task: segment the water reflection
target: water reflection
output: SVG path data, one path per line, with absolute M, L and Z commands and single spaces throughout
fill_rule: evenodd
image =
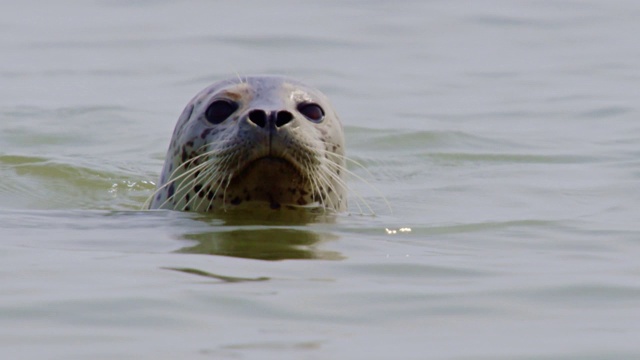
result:
M 187 253 L 217 255 L 264 260 L 316 259 L 331 260 L 340 260 L 345 258 L 338 252 L 320 249 L 319 244 L 328 241 L 335 240 L 339 237 L 320 228 L 312 228 L 310 224 L 332 222 L 333 218 L 325 214 L 317 214 L 312 212 L 295 210 L 295 211 L 242 212 L 232 212 L 210 215 L 203 215 L 195 219 L 212 224 L 206 231 L 181 235 L 182 239 L 195 241 L 195 245 L 182 248 L 178 252 Z
M 200 276 L 217 280 L 227 283 L 250 282 L 263 281 L 267 281 L 271 279 L 268 277 L 258 277 L 252 278 L 229 276 L 216 274 L 197 269 L 191 268 L 182 268 L 168 267 L 164 267 L 163 269 L 176 271 Z

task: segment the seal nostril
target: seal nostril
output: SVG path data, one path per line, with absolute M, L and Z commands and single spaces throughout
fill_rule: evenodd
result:
M 276 121 L 275 123 L 276 127 L 280 127 L 285 125 L 290 122 L 293 118 L 293 115 L 288 111 L 279 111 L 276 116 Z
M 267 121 L 267 115 L 265 111 L 258 109 L 256 110 L 252 110 L 248 115 L 248 119 L 255 124 L 263 129 L 266 125 Z

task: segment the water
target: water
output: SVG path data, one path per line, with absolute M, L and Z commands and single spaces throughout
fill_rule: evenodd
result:
M 0 16 L 0 238 L 0 352 L 5 358 L 89 359 L 332 359 L 634 359 L 640 357 L 640 249 L 638 221 L 640 48 L 638 44 L 640 5 L 634 1 L 460 1 L 190 2 L 113 1 L 7 2 Z M 139 211 L 158 176 L 174 123 L 185 104 L 201 87 L 235 74 L 274 73 L 296 77 L 322 89 L 333 101 L 345 125 L 349 156 L 366 167 L 351 169 L 368 182 L 352 179 L 351 211 L 336 217 L 292 220 Z M 360 214 L 357 193 L 375 210 L 376 216 Z

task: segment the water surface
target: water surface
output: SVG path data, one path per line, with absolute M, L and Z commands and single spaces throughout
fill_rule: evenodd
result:
M 321 2 L 151 1 L 21 2 L 4 6 L 0 18 L 0 239 L 0 351 L 5 357 L 63 359 L 301 359 L 634 359 L 640 357 L 640 335 L 639 126 L 640 50 L 638 43 L 640 4 L 634 1 L 329 1 Z M 297 78 L 321 88 L 332 100 L 345 125 L 349 157 L 363 165 L 350 168 L 365 181 L 353 178 L 349 213 L 295 219 L 139 211 L 153 191 L 175 121 L 189 99 L 209 83 L 238 74 L 277 73 Z

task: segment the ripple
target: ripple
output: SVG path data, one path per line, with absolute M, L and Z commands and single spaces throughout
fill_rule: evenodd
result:
M 546 29 L 560 26 L 560 23 L 546 20 L 542 20 L 530 18 L 499 15 L 483 15 L 481 16 L 475 16 L 470 19 L 471 22 L 474 22 L 479 24 L 488 25 L 499 27 L 519 27 L 541 29 Z
M 482 136 L 461 131 L 421 131 L 399 130 L 377 130 L 365 128 L 353 127 L 346 127 L 346 134 L 349 140 L 349 145 L 359 149 L 376 151 L 393 149 L 395 153 L 408 150 L 457 147 L 479 149 L 496 148 L 523 148 L 520 143 L 502 138 Z
M 74 208 L 111 210 L 124 209 L 139 209 L 151 190 L 155 187 L 152 182 L 140 177 L 138 173 L 118 165 L 111 165 L 107 163 L 100 163 L 101 170 L 92 162 L 87 166 L 80 165 L 76 159 L 58 159 L 32 156 L 12 155 L 0 155 L 0 167 L 4 175 L 0 182 L 0 196 L 6 199 L 13 199 L 9 205 L 13 208 L 52 209 Z
M 420 155 L 423 158 L 433 160 L 459 163 L 470 162 L 506 163 L 523 164 L 567 164 L 588 163 L 593 162 L 598 158 L 578 155 L 545 155 L 523 154 L 497 154 L 485 153 L 481 154 L 471 153 L 425 153 Z
M 635 109 L 630 107 L 616 106 L 610 106 L 606 107 L 601 107 L 597 108 L 578 114 L 578 117 L 584 118 L 599 119 L 603 119 L 621 116 L 631 113 L 635 111 Z

